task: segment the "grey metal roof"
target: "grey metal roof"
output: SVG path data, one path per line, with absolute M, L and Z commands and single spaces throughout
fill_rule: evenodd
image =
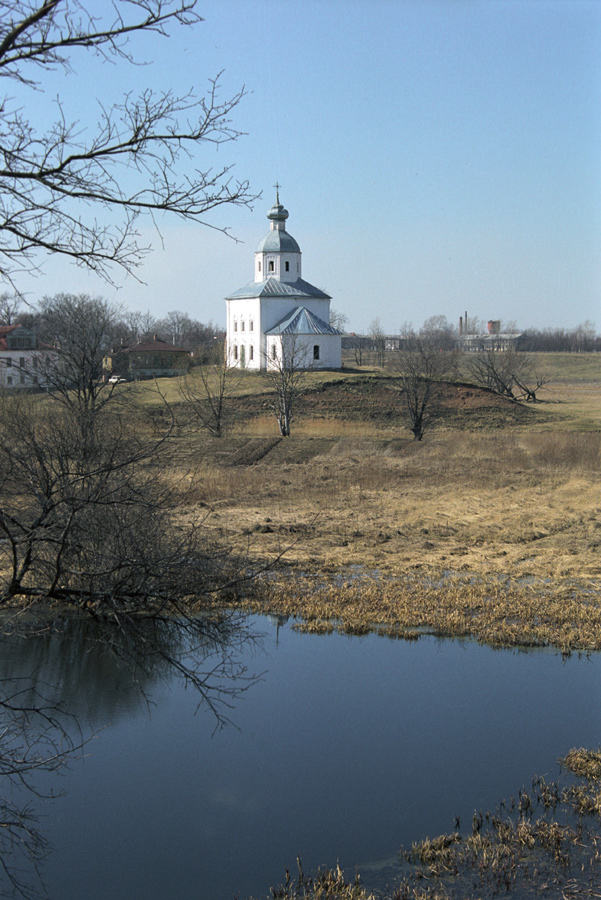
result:
M 330 295 L 300 278 L 292 282 L 285 282 L 273 277 L 261 282 L 252 281 L 225 298 L 229 300 L 268 297 L 292 297 L 300 300 L 304 298 L 323 299 L 331 299 Z
M 296 241 L 289 233 L 284 230 L 274 230 L 268 232 L 258 245 L 256 252 L 296 252 L 300 253 L 300 247 Z
M 266 332 L 266 335 L 287 334 L 317 334 L 340 335 L 340 331 L 327 323 L 304 307 L 301 306 L 296 308 L 289 313 L 274 326 Z

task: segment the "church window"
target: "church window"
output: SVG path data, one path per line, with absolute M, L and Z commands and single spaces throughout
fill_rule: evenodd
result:
M 315 360 L 319 360 L 320 358 L 320 346 L 318 345 L 314 345 L 313 350 L 313 359 Z
M 290 266 L 289 261 L 286 261 L 285 264 L 285 269 L 287 273 L 290 269 Z
M 254 348 L 252 344 L 249 347 L 249 360 L 253 360 L 254 358 Z
M 274 359 L 276 358 L 276 347 L 275 343 L 273 343 L 271 349 L 271 358 Z
M 259 259 L 258 264 L 258 271 L 261 272 L 261 262 Z
M 234 360 L 237 360 L 238 358 L 238 348 L 236 344 L 234 344 L 233 348 L 233 352 Z
M 241 322 L 241 331 L 244 332 L 245 330 L 245 323 L 243 319 Z
M 249 331 L 252 332 L 253 332 L 254 328 L 254 324 L 252 318 L 249 322 Z
M 269 260 L 269 271 L 274 273 L 275 265 L 273 260 Z
M 234 332 L 237 332 L 238 328 L 238 324 L 236 320 L 234 320 L 233 326 Z

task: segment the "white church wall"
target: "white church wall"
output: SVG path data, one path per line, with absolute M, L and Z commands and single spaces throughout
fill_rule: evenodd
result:
M 255 261 L 255 281 L 259 283 L 263 282 L 270 277 L 274 277 L 283 282 L 293 282 L 301 277 L 301 255 L 298 253 L 275 253 L 257 254 Z
M 250 298 L 245 300 L 227 301 L 227 340 L 226 349 L 228 366 L 242 366 L 243 361 L 246 368 L 259 368 L 263 349 L 262 342 L 261 315 L 261 307 L 259 298 Z M 240 350 L 244 347 L 244 353 Z
M 311 343 L 311 365 L 315 368 L 330 368 L 337 369 L 341 368 L 341 343 L 340 336 L 319 334 L 312 336 Z M 315 348 L 318 348 L 319 359 L 315 358 Z
M 282 359 L 282 341 L 288 341 L 288 346 L 283 352 L 289 356 L 294 368 L 321 369 L 331 368 L 336 369 L 341 368 L 340 338 L 334 335 L 314 334 L 295 334 L 293 335 L 283 335 L 267 336 L 265 350 L 263 357 L 265 368 L 280 367 Z

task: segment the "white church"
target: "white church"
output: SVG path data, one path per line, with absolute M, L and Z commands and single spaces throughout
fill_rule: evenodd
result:
M 266 216 L 270 221 L 270 230 L 260 242 L 255 253 L 255 279 L 227 297 L 227 335 L 226 350 L 228 366 L 257 369 L 288 366 L 291 359 L 295 368 L 341 368 L 341 332 L 329 324 L 331 296 L 302 279 L 301 253 L 298 243 L 286 230 L 286 221 L 290 213 L 279 202 L 279 188 L 276 184 L 276 202 Z

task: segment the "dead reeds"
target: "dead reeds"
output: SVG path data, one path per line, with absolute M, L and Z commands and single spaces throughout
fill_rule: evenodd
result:
M 393 896 L 411 900 L 426 897 L 490 897 L 511 892 L 516 896 L 547 896 L 562 899 L 579 896 L 601 897 L 601 853 L 600 752 L 585 750 L 572 750 L 560 762 L 565 770 L 576 772 L 586 778 L 585 784 L 547 784 L 543 778 L 534 777 L 530 790 L 519 790 L 517 799 L 502 803 L 497 812 L 475 813 L 471 835 L 461 835 L 457 832 L 414 843 L 409 851 L 401 849 L 400 856 L 411 868 L 409 875 L 403 877 Z
M 507 894 L 520 898 L 542 896 L 560 900 L 579 897 L 601 897 L 601 751 L 580 749 L 570 751 L 560 762 L 563 770 L 585 779 L 584 783 L 547 783 L 543 777 L 534 777 L 530 789 L 520 789 L 515 797 L 501 803 L 497 811 L 475 811 L 469 833 L 454 832 L 414 842 L 409 850 L 400 847 L 397 881 L 374 895 L 361 886 L 360 874 L 349 882 L 339 868 L 320 871 L 314 876 L 306 874 L 297 858 L 298 874 L 293 876 L 287 869 L 284 883 L 270 891 L 273 899 L 285 900 L 376 900 L 435 900 L 458 898 L 485 900 Z
M 494 646 L 557 647 L 563 652 L 581 651 L 588 652 L 601 649 L 601 595 L 599 590 L 584 589 L 573 583 L 561 584 L 535 581 L 515 582 L 509 579 L 486 579 L 448 574 L 438 578 L 413 576 L 392 579 L 355 574 L 347 580 L 282 575 L 257 585 L 253 597 L 246 602 L 255 611 L 275 613 L 298 618 L 296 629 L 315 633 L 328 633 L 334 630 L 348 634 L 365 634 L 371 631 L 394 638 L 415 639 L 424 634 L 471 638 Z

